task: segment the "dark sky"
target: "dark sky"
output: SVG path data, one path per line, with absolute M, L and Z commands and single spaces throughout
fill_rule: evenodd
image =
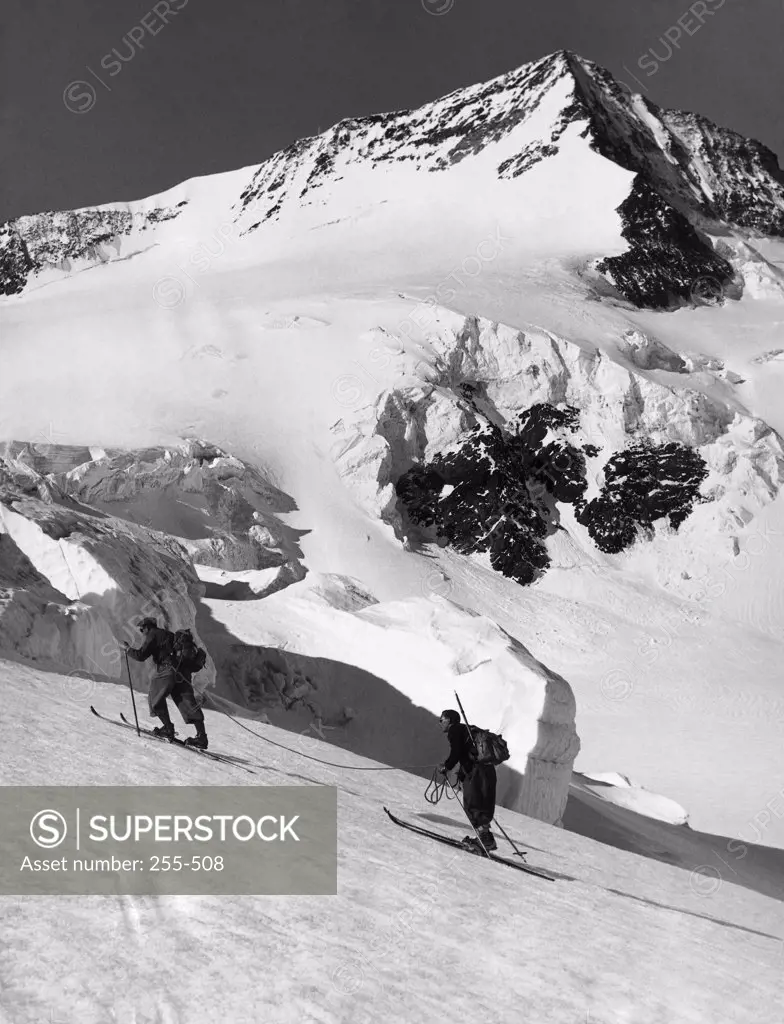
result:
M 0 221 L 25 213 L 142 198 L 188 178 L 257 163 L 300 136 L 315 134 L 345 117 L 417 106 L 462 86 L 487 79 L 564 47 L 595 61 L 642 92 L 625 67 L 642 81 L 648 97 L 660 105 L 695 111 L 765 143 L 784 161 L 784 0 L 382 0 L 118 0 L 3 0 L 4 29 L 0 44 Z

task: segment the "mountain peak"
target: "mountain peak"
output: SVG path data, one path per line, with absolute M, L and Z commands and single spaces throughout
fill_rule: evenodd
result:
M 623 296 L 636 304 L 663 307 L 688 298 L 687 280 L 708 275 L 723 286 L 732 269 L 697 234 L 737 227 L 772 236 L 784 236 L 784 177 L 773 154 L 761 144 L 723 129 L 695 114 L 664 110 L 640 96 L 629 94 L 606 69 L 568 49 L 560 49 L 487 81 L 461 88 L 416 109 L 344 119 L 318 136 L 297 140 L 250 171 L 250 181 L 238 171 L 229 184 L 193 190 L 183 187 L 145 202 L 28 217 L 0 226 L 0 294 L 22 292 L 29 279 L 45 270 L 60 274 L 142 251 L 167 230 L 163 221 L 178 219 L 192 202 L 195 223 L 224 224 L 228 216 L 239 239 L 280 222 L 299 232 L 361 216 L 388 204 L 396 209 L 429 202 L 434 174 L 456 192 L 458 205 L 502 188 L 507 192 L 501 209 L 564 206 L 536 166 L 558 160 L 559 173 L 546 175 L 564 192 L 579 187 L 606 190 L 616 171 L 595 162 L 595 153 L 632 174 L 625 202 L 607 211 L 614 223 L 620 213 L 630 254 L 607 259 L 600 270 Z M 655 268 L 640 269 L 654 250 Z M 206 219 L 195 206 L 213 204 Z

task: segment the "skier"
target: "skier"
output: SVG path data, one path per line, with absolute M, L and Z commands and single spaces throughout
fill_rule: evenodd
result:
M 496 788 L 496 770 L 493 764 L 475 762 L 475 751 L 468 727 L 461 722 L 459 712 L 450 708 L 442 712 L 440 719 L 442 731 L 446 733 L 450 746 L 450 753 L 446 761 L 439 765 L 439 772 L 444 775 L 459 763 L 458 780 L 462 783 L 464 811 L 479 835 L 467 835 L 462 842 L 469 848 L 481 854 L 483 845 L 487 851 L 497 850 L 497 843 L 490 829 L 495 814 Z
M 206 662 L 206 652 L 197 646 L 189 629 L 176 631 L 174 638 L 175 672 L 176 681 L 170 695 L 174 701 L 185 723 L 194 725 L 196 729 L 196 736 L 186 738 L 186 743 L 207 750 L 208 743 L 203 712 L 196 697 L 192 682 L 192 675 L 201 670 Z
M 169 631 L 158 626 L 154 618 L 144 617 L 138 627 L 145 638 L 140 649 L 133 648 L 123 640 L 121 645 L 129 657 L 142 662 L 152 656 L 156 671 L 151 680 L 148 695 L 148 703 L 151 716 L 160 718 L 163 726 L 154 728 L 153 733 L 174 740 L 175 731 L 169 715 L 167 700 L 169 696 L 173 697 L 186 724 L 192 722 L 197 728 L 196 736 L 187 738 L 184 743 L 207 749 L 207 742 L 203 713 L 197 704 L 190 680 L 194 669 L 190 667 L 190 662 L 184 659 L 173 634 Z

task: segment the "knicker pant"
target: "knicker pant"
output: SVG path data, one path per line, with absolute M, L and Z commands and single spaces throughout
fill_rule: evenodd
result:
M 463 800 L 466 813 L 473 826 L 478 829 L 489 827 L 494 817 L 496 797 L 496 774 L 495 767 L 490 764 L 476 764 L 466 776 L 463 782 Z
M 180 676 L 176 681 L 169 695 L 175 703 L 185 724 L 204 723 L 204 716 L 201 708 L 197 701 L 194 689 L 190 681 Z
M 169 721 L 169 716 L 166 701 L 174 686 L 176 681 L 173 669 L 169 668 L 155 673 L 151 680 L 148 692 L 148 703 L 151 716 L 161 718 L 165 721 Z

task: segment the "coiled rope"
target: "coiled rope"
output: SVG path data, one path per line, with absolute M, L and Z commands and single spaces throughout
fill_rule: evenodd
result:
M 436 766 L 430 781 L 425 791 L 425 799 L 430 803 L 434 805 L 438 803 L 445 793 L 448 800 L 456 799 L 457 789 L 453 790 L 454 795 L 450 795 L 450 793 L 447 789 L 448 780 L 446 774 L 441 774 Z M 459 781 L 456 788 L 460 788 Z

